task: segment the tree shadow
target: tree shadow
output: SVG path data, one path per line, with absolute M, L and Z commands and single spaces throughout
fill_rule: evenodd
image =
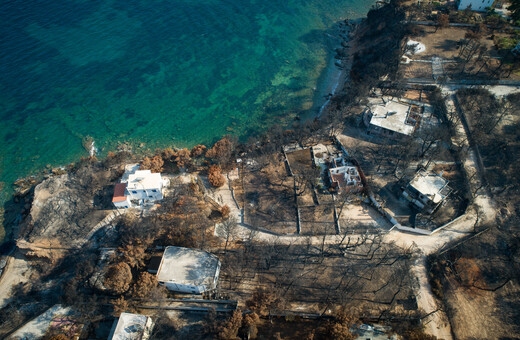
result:
M 15 238 L 20 231 L 21 230 L 17 230 L 22 222 L 29 213 L 33 199 L 35 186 L 33 185 L 31 188 L 21 194 L 17 193 L 13 194 L 9 200 L 4 203 L 3 208 L 3 221 L 2 226 L 5 232 L 5 236 L 3 240 L 0 240 L 2 242 L 0 250 L 0 256 L 5 255 L 3 251 L 10 251 Z M 8 244 L 4 246 L 3 242 Z
M 114 191 L 114 185 L 108 185 L 97 191 L 94 195 L 93 202 L 94 208 L 99 209 L 109 209 L 113 208 L 112 202 L 112 198 Z
M 447 39 L 442 42 L 436 45 L 435 46 L 435 47 L 444 51 L 451 51 L 456 50 L 458 45 L 458 41 L 449 39 Z

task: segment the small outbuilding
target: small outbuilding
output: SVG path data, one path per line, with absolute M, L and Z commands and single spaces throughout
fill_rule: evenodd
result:
M 147 340 L 150 336 L 153 326 L 153 321 L 151 318 L 144 315 L 129 313 L 121 313 L 120 317 L 114 321 L 108 340 Z
M 404 197 L 419 209 L 428 214 L 433 213 L 444 201 L 453 190 L 448 186 L 449 181 L 438 174 L 421 169 L 408 184 L 403 192 Z
M 212 254 L 202 250 L 181 247 L 169 246 L 165 249 L 157 274 L 157 278 L 160 284 L 164 285 L 169 290 L 190 294 L 201 294 L 212 290 L 216 288 L 221 264 L 218 258 Z

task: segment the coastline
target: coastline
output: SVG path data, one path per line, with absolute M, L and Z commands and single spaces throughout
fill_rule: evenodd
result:
M 326 68 L 326 74 L 322 84 L 319 88 L 320 100 L 315 104 L 316 114 L 315 119 L 321 119 L 324 113 L 326 113 L 332 98 L 343 90 L 349 80 L 349 76 L 355 51 L 355 46 L 352 45 L 355 41 L 354 37 L 362 19 L 349 20 L 343 33 L 341 24 L 345 21 L 341 21 L 338 28 L 339 32 L 339 39 L 340 43 L 346 43 L 348 47 L 344 48 L 347 54 L 346 57 L 337 58 L 337 53 L 332 55 Z M 343 48 L 341 45 L 336 48 Z
M 330 36 L 336 40 L 329 48 L 329 56 L 327 64 L 324 68 L 322 78 L 317 84 L 313 107 L 311 114 L 303 119 L 321 119 L 327 112 L 332 97 L 342 91 L 349 79 L 349 75 L 352 64 L 352 58 L 355 52 L 355 46 L 352 45 L 358 27 L 363 18 L 351 20 L 343 20 L 339 21 L 334 24 L 334 31 L 326 34 Z M 7 242 L 16 237 L 16 227 L 19 216 L 12 216 L 4 211 L 7 203 L 14 204 L 19 204 L 15 201 L 11 202 L 17 193 L 17 189 L 8 192 L 5 187 L 0 191 L 9 196 L 1 209 L 5 217 L 11 221 L 11 228 L 3 229 L 0 233 L 0 244 Z M 54 169 L 59 169 L 63 170 L 77 161 L 67 164 L 57 165 L 53 167 L 49 165 L 37 171 L 26 177 L 20 177 L 14 183 L 18 181 L 23 182 L 28 181 L 29 187 L 36 182 L 43 180 L 52 175 Z M 98 149 L 93 138 L 86 135 L 83 139 L 83 148 L 91 157 L 97 154 Z M 144 155 L 153 151 L 151 147 L 142 148 L 142 142 L 141 146 L 137 147 L 132 150 L 133 153 Z M 338 59 L 337 49 L 342 49 L 346 55 Z

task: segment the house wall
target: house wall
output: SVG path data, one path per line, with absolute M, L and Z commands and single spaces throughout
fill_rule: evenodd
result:
M 162 284 L 169 290 L 183 293 L 192 294 L 201 294 L 208 290 L 205 285 L 196 286 L 190 285 L 186 285 L 177 283 L 169 282 L 160 282 L 160 284 Z
M 362 114 L 363 122 L 367 128 L 369 127 L 371 118 L 372 118 L 372 114 L 370 110 L 370 109 L 367 108 Z
M 467 9 L 471 4 L 471 10 L 476 11 L 486 11 L 487 6 L 488 7 L 492 7 L 494 0 L 460 0 L 459 6 L 458 9 L 461 10 Z
M 116 208 L 123 209 L 130 208 L 132 205 L 130 201 L 130 197 L 128 195 L 125 201 L 115 202 L 113 202 L 113 203 Z
M 400 133 L 383 128 L 382 127 L 371 124 L 370 123 L 367 129 L 367 134 L 372 134 L 382 136 L 386 138 L 394 139 L 397 140 L 406 138 L 407 136 Z
M 430 214 L 439 206 L 442 201 L 436 204 L 427 197 L 419 193 L 412 187 L 408 186 L 403 192 L 403 196 L 409 201 L 424 212 Z
M 218 279 L 220 272 L 221 263 L 219 261 L 216 269 L 214 278 L 211 286 L 201 285 L 196 286 L 194 285 L 188 285 L 171 282 L 158 282 L 165 286 L 168 290 L 174 291 L 191 294 L 201 294 L 209 290 L 216 288 Z
M 219 276 L 221 264 L 219 260 L 218 262 L 217 269 L 216 268 L 215 276 L 213 282 L 213 287 L 210 288 L 215 289 L 217 287 L 217 283 Z
M 132 203 L 130 201 L 130 196 L 126 196 L 126 200 L 125 201 L 117 202 L 112 202 L 116 208 L 121 209 L 125 209 L 130 208 L 132 207 Z
M 139 189 L 129 189 L 127 190 L 129 195 L 133 199 L 155 200 L 162 200 L 163 198 L 162 192 L 161 188 L 155 188 L 153 189 L 145 189 L 147 190 Z

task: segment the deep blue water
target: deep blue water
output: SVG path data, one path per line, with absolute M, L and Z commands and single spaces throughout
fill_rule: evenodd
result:
M 11 185 L 14 180 L 32 173 L 47 165 L 53 166 L 68 163 L 88 154 L 81 145 L 84 136 L 92 136 L 102 152 L 114 150 L 118 141 L 145 145 L 151 148 L 158 146 L 190 146 L 197 143 L 209 143 L 228 132 L 243 137 L 277 123 L 291 120 L 296 114 L 312 109 L 320 77 L 329 63 L 331 48 L 338 42 L 328 34 L 333 23 L 340 19 L 364 16 L 373 2 L 368 0 L 291 0 L 279 1 L 257 0 L 146 1 L 142 0 L 87 0 L 53 1 L 24 0 L 0 2 L 0 182 L 4 182 L 0 202 L 4 202 L 12 192 Z

